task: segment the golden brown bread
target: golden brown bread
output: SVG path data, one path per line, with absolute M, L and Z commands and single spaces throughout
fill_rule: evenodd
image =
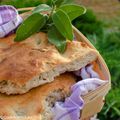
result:
M 55 78 L 54 82 L 40 86 L 29 91 L 29 92 L 22 95 L 10 95 L 0 94 L 0 118 L 6 118 L 5 120 L 42 120 L 51 120 L 52 115 L 52 111 L 51 110 L 53 106 L 53 105 L 56 101 L 66 99 L 64 98 L 70 95 L 70 88 L 74 83 L 75 85 L 75 80 L 74 76 L 70 73 L 65 73 Z
M 3 39 L 0 39 L 0 92 L 10 94 L 20 94 L 25 93 L 31 89 L 40 85 L 54 81 L 54 77 L 58 76 L 66 71 L 72 71 L 77 70 L 81 68 L 89 63 L 93 61 L 97 58 L 97 51 L 90 48 L 85 44 L 80 42 L 75 41 L 67 43 L 67 48 L 64 54 L 60 54 L 56 48 L 48 42 L 46 33 L 38 33 L 29 38 L 25 41 L 24 42 L 16 43 L 13 42 L 15 35 L 13 35 Z

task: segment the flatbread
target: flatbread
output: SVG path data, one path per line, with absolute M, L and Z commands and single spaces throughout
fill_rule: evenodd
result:
M 64 98 L 70 95 L 70 88 L 74 83 L 75 85 L 75 76 L 70 73 L 65 73 L 55 78 L 54 82 L 40 86 L 31 90 L 27 93 L 20 95 L 10 95 L 0 94 L 0 118 L 4 118 L 4 120 L 52 120 L 52 108 L 55 102 L 61 100 L 59 101 L 66 99 Z
M 79 69 L 83 67 L 97 59 L 98 53 L 97 51 L 88 47 L 85 43 L 76 41 L 70 42 L 68 40 L 66 50 L 64 54 L 59 53 L 55 46 L 49 43 L 47 37 L 48 36 L 44 33 L 38 33 L 29 38 L 25 41 L 24 42 L 16 43 L 13 41 L 15 36 L 16 35 L 12 35 L 8 37 L 1 39 L 0 40 L 0 92 L 8 94 L 22 94 L 27 92 L 31 89 L 40 85 L 41 85 L 54 81 L 54 78 L 67 71 L 74 71 Z

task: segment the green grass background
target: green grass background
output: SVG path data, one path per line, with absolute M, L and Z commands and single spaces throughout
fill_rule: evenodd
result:
M 106 98 L 106 102 L 104 107 L 102 111 L 100 112 L 98 116 L 99 116 L 100 120 L 118 120 L 120 117 L 120 14 L 116 15 L 116 18 L 114 19 L 99 19 L 99 14 L 97 15 L 91 10 L 88 9 L 86 14 L 80 17 L 73 21 L 73 25 L 75 25 L 82 33 L 86 35 L 88 39 L 92 42 L 97 49 L 98 49 L 105 60 L 110 70 L 112 78 L 112 88 Z M 43 1 L 37 0 L 2 0 L 4 1 L 0 1 L 0 3 L 1 5 L 6 4 L 13 5 L 17 8 L 24 7 L 36 6 L 41 3 L 44 3 L 44 0 Z M 66 2 L 72 2 L 70 0 L 66 0 Z M 49 4 L 49 0 L 48 0 L 47 4 Z

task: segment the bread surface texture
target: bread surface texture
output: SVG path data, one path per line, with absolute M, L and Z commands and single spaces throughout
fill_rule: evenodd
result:
M 31 89 L 40 85 L 42 85 L 54 81 L 54 78 L 67 71 L 74 71 L 79 69 L 83 67 L 93 61 L 97 58 L 98 52 L 95 50 L 88 47 L 85 43 L 81 42 L 74 41 L 72 42 L 67 42 L 67 45 L 66 50 L 64 54 L 59 53 L 55 46 L 50 44 L 48 41 L 47 36 L 45 33 L 39 33 L 32 36 L 26 40 L 18 43 L 14 41 L 15 34 L 2 39 L 0 39 L 0 91 L 1 93 L 12 94 L 22 94 L 27 92 Z
M 75 76 L 69 73 L 65 73 L 55 78 L 54 82 L 49 83 L 38 87 L 31 90 L 27 93 L 20 95 L 6 95 L 1 93 L 0 96 L 0 116 L 1 118 L 5 118 L 8 120 L 30 120 L 51 120 L 52 116 L 52 110 L 51 110 L 53 107 L 55 102 L 64 100 L 66 97 L 70 95 L 70 87 L 74 84 L 75 84 Z

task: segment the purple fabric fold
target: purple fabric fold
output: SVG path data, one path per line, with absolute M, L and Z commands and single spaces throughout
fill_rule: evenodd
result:
M 8 5 L 2 5 L 4 6 L 0 6 L 0 38 L 4 37 L 9 34 L 14 32 L 15 29 L 22 23 L 22 19 L 19 15 L 17 10 L 12 6 Z
M 94 78 L 99 78 L 99 76 L 93 69 L 93 65 L 88 65 L 84 67 L 79 70 L 78 70 L 73 73 L 77 76 L 83 78 L 81 79 Z
M 66 98 L 65 102 L 56 102 L 54 109 L 53 107 L 54 119 L 52 120 L 79 120 L 80 116 L 80 110 L 82 110 L 84 106 L 84 99 L 83 101 L 82 96 L 86 94 L 90 91 L 93 91 L 94 90 L 99 86 L 106 83 L 106 81 L 101 80 L 97 78 L 90 78 L 88 79 L 87 79 L 80 81 L 71 87 L 71 92 L 72 92 L 70 97 Z
M 66 98 L 64 102 L 56 102 L 56 103 L 53 109 L 53 120 L 80 120 L 80 111 L 83 109 L 84 105 L 84 99 L 83 101 L 82 96 L 86 95 L 89 91 L 93 91 L 94 90 L 101 85 L 106 83 L 108 81 L 106 81 L 99 79 L 99 75 L 93 70 L 93 66 L 92 65 L 88 65 L 90 66 L 87 66 L 78 71 L 74 72 L 74 73 L 78 75 L 76 76 L 81 76 L 83 80 L 80 81 L 75 84 L 71 87 L 71 96 L 67 98 Z

